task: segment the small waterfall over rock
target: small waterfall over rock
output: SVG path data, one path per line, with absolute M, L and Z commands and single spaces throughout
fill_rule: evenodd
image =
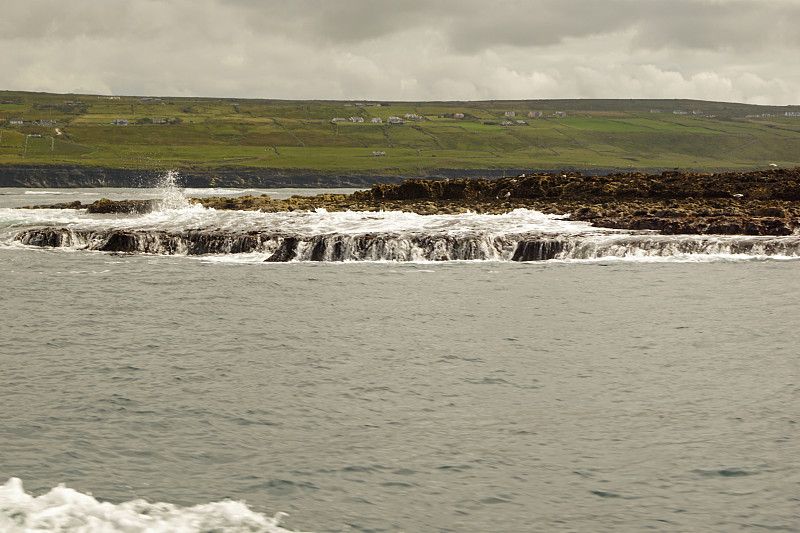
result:
M 389 233 L 302 235 L 263 232 L 230 233 L 219 230 L 195 230 L 180 232 L 156 230 L 85 230 L 69 228 L 36 228 L 17 233 L 16 240 L 27 245 L 45 247 L 69 247 L 96 251 L 177 255 L 260 253 L 270 262 L 309 261 L 450 261 L 458 260 L 537 261 L 556 259 L 638 258 L 669 257 L 688 255 L 738 255 L 800 257 L 800 236 L 775 237 L 708 235 L 603 234 L 573 235 L 521 234 L 496 235 L 478 234 L 411 234 Z

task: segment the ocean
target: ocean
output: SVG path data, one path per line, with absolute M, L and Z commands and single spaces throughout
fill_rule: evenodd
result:
M 607 231 L 522 209 L 503 216 L 325 212 L 277 214 L 213 211 L 189 206 L 171 189 L 0 189 L 0 532 L 291 532 L 800 531 L 800 359 L 799 238 L 668 237 Z M 166 209 L 145 215 L 91 215 L 75 210 L 15 210 L 15 206 L 101 199 L 168 198 Z M 217 235 L 218 241 L 261 230 L 270 234 L 234 254 L 221 243 L 205 254 L 187 234 Z M 514 261 L 515 251 L 534 234 L 558 244 L 544 261 Z M 59 230 L 58 247 L 26 245 L 17 236 L 43 228 Z M 181 195 L 308 194 L 331 191 L 186 190 Z M 102 251 L 113 232 L 130 235 L 134 253 Z M 291 254 L 273 262 L 287 237 L 294 239 Z

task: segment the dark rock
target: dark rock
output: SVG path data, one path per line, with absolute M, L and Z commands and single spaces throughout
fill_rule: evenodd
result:
M 116 201 L 105 198 L 103 198 L 92 203 L 87 208 L 87 213 L 134 213 L 139 214 L 151 212 L 160 205 L 160 200 L 128 200 Z
M 285 237 L 282 241 L 278 249 L 268 258 L 264 261 L 271 262 L 287 262 L 292 260 L 296 255 L 298 245 L 300 241 L 297 237 Z
M 135 252 L 137 249 L 137 245 L 136 236 L 130 233 L 117 232 L 110 235 L 106 243 L 102 247 L 98 248 L 101 251 L 126 252 Z
M 519 243 L 512 257 L 512 261 L 536 261 L 554 259 L 564 248 L 564 242 L 554 239 L 538 239 L 531 241 L 524 241 Z

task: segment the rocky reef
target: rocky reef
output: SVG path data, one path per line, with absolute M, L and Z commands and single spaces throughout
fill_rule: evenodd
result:
M 462 178 L 442 180 L 413 179 L 397 184 L 378 184 L 350 195 L 323 194 L 316 196 L 296 196 L 286 199 L 271 199 L 268 195 L 257 196 L 194 198 L 193 202 L 217 209 L 258 210 L 268 212 L 323 209 L 330 211 L 360 211 L 399 210 L 424 214 L 451 214 L 468 212 L 500 214 L 519 208 L 529 208 L 547 213 L 567 215 L 574 220 L 587 221 L 598 227 L 639 230 L 652 230 L 664 234 L 788 235 L 800 233 L 800 169 L 771 169 L 751 172 L 730 172 L 707 174 L 674 171 L 657 174 L 635 173 L 620 173 L 603 176 L 588 176 L 577 172 L 524 174 L 496 179 L 478 179 Z M 141 212 L 157 208 L 157 201 L 113 201 L 104 199 L 92 204 L 74 203 L 40 207 L 84 208 L 96 213 Z

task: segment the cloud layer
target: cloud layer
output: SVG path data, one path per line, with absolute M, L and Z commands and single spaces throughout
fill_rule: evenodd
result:
M 462 0 L 111 0 L 97 1 L 4 0 L 0 24 L 0 89 L 147 95 L 218 96 L 262 98 L 432 100 L 572 98 L 691 98 L 779 105 L 800 103 L 800 34 L 793 26 L 800 18 L 800 2 L 783 0 Z

